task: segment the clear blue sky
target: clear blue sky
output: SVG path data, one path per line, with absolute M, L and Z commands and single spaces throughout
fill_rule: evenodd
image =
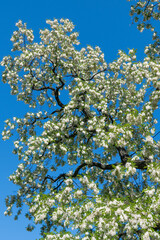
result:
M 88 44 L 92 46 L 99 45 L 103 52 L 104 52 L 106 61 L 109 62 L 116 59 L 119 48 L 126 51 L 130 48 L 138 49 L 138 55 L 139 59 L 143 57 L 143 52 L 144 46 L 151 42 L 151 34 L 147 32 L 139 33 L 135 25 L 131 25 L 131 20 L 129 14 L 129 8 L 130 4 L 125 0 L 55 0 L 29 0 L 25 1 L 15 0 L 8 0 L 6 1 L 1 1 L 0 16 L 0 30 L 1 34 L 0 41 L 0 61 L 5 55 L 9 55 L 12 45 L 10 41 L 12 32 L 16 30 L 15 23 L 20 19 L 28 24 L 28 27 L 33 29 L 37 37 L 38 35 L 39 29 L 46 27 L 45 23 L 46 19 L 61 18 L 68 18 L 73 21 L 76 26 L 76 30 L 80 33 L 80 38 L 81 46 L 84 47 Z M 18 188 L 8 181 L 9 175 L 15 170 L 18 163 L 17 159 L 12 153 L 13 143 L 12 145 L 12 140 L 4 142 L 0 139 L 1 162 L 0 175 L 0 239 L 5 240 L 34 240 L 40 236 L 38 230 L 38 229 L 30 233 L 25 230 L 27 222 L 23 216 L 17 221 L 13 221 L 13 217 L 5 217 L 3 213 L 5 210 L 5 205 L 4 200 L 6 195 L 13 193 Z M 26 108 L 23 103 L 17 102 L 15 96 L 11 96 L 9 87 L 0 81 L 0 104 L 1 108 L 0 121 L 0 132 L 2 132 L 4 120 L 16 116 L 22 116 Z M 0 71 L 2 74 L 2 67 Z

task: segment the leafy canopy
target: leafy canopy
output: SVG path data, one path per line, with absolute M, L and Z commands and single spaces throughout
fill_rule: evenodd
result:
M 55 20 L 46 20 L 50 27 L 40 31 L 40 43 L 34 42 L 33 32 L 20 20 L 16 25 L 18 29 L 13 34 L 12 38 L 14 55 L 4 57 L 1 65 L 5 67 L 2 77 L 3 82 L 9 84 L 11 88 L 11 94 L 17 95 L 17 99 L 29 105 L 31 109 L 23 118 L 14 117 L 5 121 L 6 125 L 2 134 L 4 141 L 16 133 L 17 138 L 14 142 L 14 153 L 18 155 L 21 162 L 15 172 L 10 176 L 10 180 L 19 187 L 17 193 L 6 198 L 6 215 L 12 215 L 12 208 L 15 204 L 18 209 L 15 220 L 22 211 L 23 203 L 29 206 L 26 217 L 34 220 L 34 224 L 41 224 L 42 239 L 50 240 L 59 239 L 69 240 L 74 239 L 92 240 L 113 239 L 160 239 L 160 146 L 160 141 L 155 141 L 157 119 L 155 117 L 155 110 L 159 112 L 160 88 L 159 36 L 151 22 L 160 19 L 160 4 L 158 0 L 150 1 L 136 1 L 135 5 L 131 7 L 132 18 L 137 22 L 140 31 L 148 27 L 153 33 L 153 42 L 145 48 L 145 56 L 143 61 L 136 61 L 136 52 L 133 48 L 127 53 L 120 50 L 118 59 L 108 64 L 104 59 L 104 55 L 99 47 L 76 48 L 80 43 L 78 39 L 78 33 L 74 31 L 74 24 L 67 19 Z M 35 226 L 29 225 L 27 230 L 32 230 Z

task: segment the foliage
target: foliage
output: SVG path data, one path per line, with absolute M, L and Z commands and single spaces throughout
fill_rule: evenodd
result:
M 117 60 L 107 64 L 99 47 L 76 48 L 79 44 L 78 33 L 74 31 L 74 25 L 68 19 L 54 20 L 46 20 L 50 27 L 40 31 L 41 43 L 35 43 L 33 32 L 20 20 L 16 25 L 19 29 L 14 32 L 12 37 L 14 57 L 10 56 L 4 57 L 1 64 L 5 67 L 2 77 L 4 83 L 10 84 L 12 94 L 17 95 L 17 99 L 24 102 L 30 106 L 32 112 L 27 112 L 23 119 L 15 117 L 11 120 L 6 120 L 6 125 L 2 134 L 4 140 L 10 138 L 13 133 L 17 135 L 14 152 L 19 158 L 21 162 L 16 171 L 10 176 L 10 180 L 19 187 L 17 194 L 7 197 L 6 201 L 7 209 L 5 215 L 11 215 L 13 205 L 18 208 L 16 219 L 22 210 L 23 204 L 27 204 L 29 208 L 26 217 L 34 220 L 35 224 L 41 224 L 42 239 L 81 239 L 85 240 L 118 239 L 160 239 L 160 162 L 160 141 L 155 141 L 156 124 L 155 111 L 159 111 L 160 89 L 160 73 L 159 40 L 157 33 L 152 25 L 148 25 L 147 21 L 152 19 L 159 20 L 159 14 L 160 2 L 153 1 L 138 1 L 135 6 L 131 6 L 131 14 L 138 24 L 138 29 L 150 28 L 153 32 L 154 43 L 146 47 L 143 61 L 136 61 L 136 52 L 133 48 L 127 53 L 119 50 L 119 56 Z M 27 230 L 32 230 L 34 226 L 29 225 Z

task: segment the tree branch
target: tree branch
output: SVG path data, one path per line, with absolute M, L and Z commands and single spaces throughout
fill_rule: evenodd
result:
M 86 79 L 81 78 L 81 80 L 86 81 L 90 81 L 97 75 L 101 73 L 106 71 L 108 69 L 106 68 L 102 70 L 99 70 L 101 71 L 94 73 L 96 74 L 93 74 L 91 78 L 84 80 Z
M 73 174 L 63 173 L 61 174 L 56 178 L 55 179 L 49 175 L 46 176 L 43 181 L 42 184 L 43 185 L 47 179 L 51 180 L 54 183 L 60 180 L 62 180 L 61 184 L 60 185 L 62 184 L 67 177 L 76 178 L 79 173 L 79 171 L 83 168 L 87 166 L 87 167 L 92 168 L 90 167 L 95 167 L 99 168 L 103 170 L 113 170 L 116 166 L 121 165 L 121 163 L 107 164 L 106 165 L 98 162 L 93 162 L 89 164 L 87 163 L 83 163 L 78 166 L 75 170 Z M 148 164 L 147 163 L 145 160 L 137 160 L 135 161 L 134 161 L 136 169 L 140 169 L 142 170 L 146 169 Z M 54 188 L 56 189 L 59 187 Z
M 127 152 L 125 148 L 123 147 L 116 147 L 116 149 L 117 149 L 121 159 L 122 164 L 125 165 L 129 158 L 130 157 Z

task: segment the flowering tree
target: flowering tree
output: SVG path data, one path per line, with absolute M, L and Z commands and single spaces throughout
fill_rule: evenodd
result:
M 14 153 L 18 155 L 21 162 L 16 171 L 10 176 L 10 180 L 19 187 L 17 194 L 6 198 L 7 210 L 5 215 L 12 215 L 12 206 L 16 205 L 18 209 L 15 219 L 21 212 L 23 204 L 27 204 L 29 208 L 26 217 L 34 220 L 35 224 L 41 224 L 42 239 L 81 239 L 85 240 L 120 239 L 160 239 L 160 162 L 160 141 L 155 141 L 156 127 L 155 109 L 158 113 L 160 97 L 160 74 L 159 41 L 158 35 L 153 26 L 146 23 L 153 18 L 159 20 L 160 1 L 153 0 L 151 1 L 139 1 L 131 9 L 131 14 L 141 31 L 147 27 L 153 31 L 153 43 L 145 48 L 145 58 L 141 62 L 136 60 L 136 52 L 133 48 L 128 54 L 120 50 L 118 59 L 109 64 L 105 63 L 104 56 L 99 47 L 92 48 L 91 45 L 78 51 L 76 47 L 79 43 L 73 24 L 67 19 L 47 21 L 51 28 L 40 31 L 41 43 L 33 43 L 34 37 L 32 30 L 27 29 L 27 26 L 20 21 L 16 24 L 18 30 L 14 32 L 12 37 L 14 57 L 8 56 L 3 58 L 2 64 L 5 68 L 3 75 L 3 82 L 11 85 L 11 93 L 17 95 L 17 99 L 23 101 L 31 107 L 32 112 L 27 112 L 24 118 L 15 117 L 11 120 L 6 120 L 6 125 L 2 134 L 4 140 L 10 138 L 15 131 L 17 136 Z M 29 225 L 27 230 L 32 230 L 35 226 Z

